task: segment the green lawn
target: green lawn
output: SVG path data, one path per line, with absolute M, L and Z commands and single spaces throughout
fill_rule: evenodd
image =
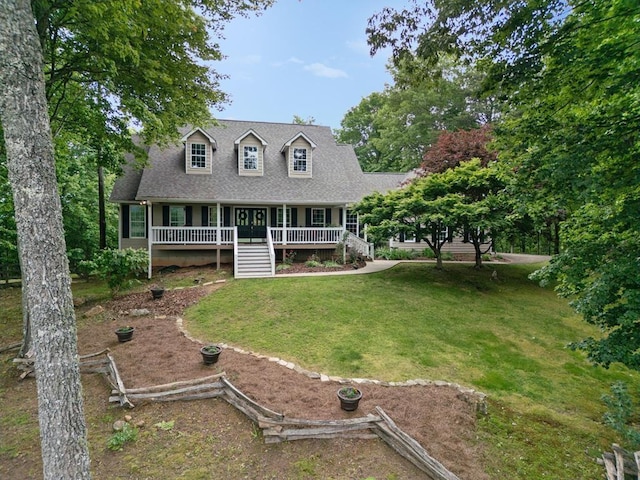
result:
M 551 289 L 543 289 L 526 278 L 536 266 L 496 265 L 478 272 L 467 265 L 449 264 L 444 272 L 435 270 L 432 264 L 404 264 L 379 274 L 232 281 L 186 313 L 187 327 L 194 336 L 210 342 L 224 342 L 291 360 L 310 370 L 347 377 L 362 377 L 393 381 L 421 378 L 451 381 L 483 391 L 490 396 L 490 415 L 479 420 L 479 438 L 488 444 L 487 463 L 492 478 L 598 478 L 604 471 L 592 461 L 600 450 L 619 438 L 600 424 L 604 408 L 600 398 L 614 381 L 623 379 L 638 388 L 639 376 L 622 368 L 601 369 L 591 366 L 582 354 L 566 349 L 567 343 L 598 333 L 574 314 L 564 300 L 559 299 Z M 498 275 L 497 281 L 490 279 L 494 268 Z

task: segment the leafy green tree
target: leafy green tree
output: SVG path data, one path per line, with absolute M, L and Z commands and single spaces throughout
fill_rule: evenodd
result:
M 364 171 L 395 171 L 404 172 L 418 167 L 426 150 L 435 142 L 444 130 L 474 129 L 493 117 L 495 112 L 476 96 L 478 73 L 469 69 L 462 69 L 447 60 L 443 60 L 427 75 L 424 71 L 429 69 L 427 63 L 414 59 L 404 61 L 391 68 L 395 83 L 380 93 L 373 93 L 346 114 L 337 133 L 338 141 L 353 144 L 360 163 Z
M 62 211 L 56 183 L 53 145 L 46 102 L 42 57 L 29 2 L 25 0 L 0 0 L 0 106 L 0 119 L 6 151 L 8 175 L 12 189 L 19 252 L 23 274 L 22 292 L 24 310 L 28 320 L 25 324 L 33 330 L 33 336 L 26 332 L 25 337 L 33 340 L 34 365 L 38 396 L 38 412 L 44 479 L 89 479 L 91 475 L 78 357 L 75 317 L 62 223 Z
M 452 223 L 451 211 L 456 199 L 452 196 L 447 195 L 444 186 L 438 182 L 437 178 L 430 176 L 418 182 L 412 183 L 403 189 L 389 192 L 385 195 L 375 193 L 366 197 L 353 208 L 361 215 L 362 222 L 367 225 L 367 232 L 378 242 L 400 235 L 425 242 L 432 251 L 436 260 L 436 268 L 443 269 L 441 250 L 443 246 L 448 240 L 448 232 L 447 227 Z
M 297 115 L 293 115 L 293 121 L 292 123 L 300 125 L 311 125 L 315 124 L 316 121 L 314 117 L 310 116 L 305 119 Z
M 510 213 L 513 205 L 505 194 L 505 189 L 509 181 L 510 173 L 504 164 L 497 162 L 493 162 L 484 167 L 481 160 L 476 158 L 459 164 L 457 168 L 449 169 L 440 174 L 449 195 L 456 195 L 457 201 L 453 206 L 450 215 L 451 221 L 456 234 L 461 235 L 474 246 L 476 268 L 482 268 L 482 255 L 489 251 L 495 238 L 510 227 Z
M 377 127 L 376 116 L 378 112 L 385 103 L 388 96 L 388 91 L 384 92 L 375 92 L 366 97 L 356 106 L 351 108 L 343 118 L 341 122 L 341 128 L 336 131 L 335 135 L 338 142 L 349 144 L 353 146 L 357 157 L 361 167 L 364 171 L 376 171 L 382 163 L 381 153 L 374 145 L 373 139 L 381 137 Z
M 354 207 L 362 216 L 362 221 L 368 225 L 368 232 L 378 241 L 402 234 L 425 242 L 432 251 L 437 262 L 437 268 L 442 268 L 442 247 L 455 235 L 461 235 L 474 246 L 476 268 L 482 268 L 482 254 L 487 252 L 491 245 L 491 238 L 508 225 L 509 203 L 503 194 L 508 174 L 503 166 L 495 162 L 483 168 L 479 159 L 472 159 L 442 173 L 430 174 L 416 179 L 406 187 L 383 195 L 376 193 L 366 197 Z
M 500 89 L 513 108 L 494 129 L 501 154 L 517 173 L 516 194 L 528 205 L 531 216 L 538 222 L 550 217 L 567 218 L 560 227 L 562 238 L 562 251 L 535 277 L 546 281 L 557 280 L 559 294 L 572 299 L 571 304 L 586 320 L 602 328 L 603 336 L 574 343 L 574 347 L 584 349 L 593 362 L 606 366 L 613 362 L 620 362 L 634 369 L 640 369 L 640 279 L 638 275 L 640 254 L 640 173 L 638 127 L 640 119 L 640 51 L 638 47 L 640 4 L 623 0 L 512 2 L 506 4 L 484 0 L 473 2 L 435 0 L 433 11 L 416 8 L 402 16 L 387 9 L 371 20 L 369 39 L 374 50 L 388 45 L 394 49 L 396 61 L 415 54 L 434 64 L 442 54 L 456 53 L 470 62 L 483 61 L 489 68 L 485 90 Z
M 31 5 L 38 38 L 44 59 L 43 69 L 48 110 L 62 181 L 70 183 L 62 188 L 65 213 L 65 226 L 69 226 L 68 236 L 74 257 L 81 242 L 85 251 L 80 256 L 88 258 L 96 245 L 82 242 L 97 239 L 101 247 L 107 246 L 106 207 L 104 203 L 103 172 L 115 173 L 124 159 L 124 152 L 133 152 L 140 161 L 144 161 L 145 149 L 133 143 L 132 127 L 136 128 L 143 143 L 165 143 L 177 139 L 179 127 L 185 124 L 203 124 L 212 121 L 211 111 L 226 102 L 226 95 L 218 88 L 222 76 L 211 65 L 224 57 L 215 40 L 220 36 L 225 23 L 235 16 L 258 12 L 272 4 L 274 0 L 153 0 L 142 2 L 75 0 L 62 2 L 55 0 L 32 0 Z M 88 167 L 81 169 L 86 176 L 81 179 L 75 174 L 66 175 L 68 166 L 78 159 L 88 160 Z M 84 192 L 95 191 L 91 179 L 98 185 L 97 201 L 92 201 Z M 84 229 L 80 226 L 89 226 L 90 212 L 99 225 L 97 236 L 95 227 Z M 2 228 L 11 229 L 10 219 L 1 217 Z M 21 355 L 29 351 L 30 339 L 26 336 Z M 0 197 L 0 203 L 8 205 L 8 199 Z M 73 203 L 78 200 L 86 203 L 80 207 Z M 0 154 L 0 165 L 6 161 Z

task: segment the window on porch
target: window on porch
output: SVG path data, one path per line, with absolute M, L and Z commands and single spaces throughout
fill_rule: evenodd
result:
M 129 208 L 129 238 L 145 238 L 145 229 L 146 225 L 145 218 L 146 210 L 145 206 L 141 205 L 131 205 Z
M 217 208 L 214 206 L 209 206 L 208 209 L 208 225 L 211 226 L 217 226 L 218 216 L 217 212 Z
M 170 206 L 170 221 L 169 225 L 173 227 L 181 227 L 186 225 L 186 219 L 185 208 L 180 206 Z
M 358 214 L 351 210 L 347 210 L 346 219 L 346 230 L 352 233 L 357 236 L 359 235 L 358 220 Z
M 311 213 L 311 226 L 324 227 L 325 225 L 325 209 L 321 208 L 312 208 Z
M 283 208 L 278 208 L 277 211 L 277 227 L 283 227 Z M 287 220 L 286 224 L 287 228 L 292 226 L 292 217 L 291 208 L 287 208 L 286 211 L 286 216 Z

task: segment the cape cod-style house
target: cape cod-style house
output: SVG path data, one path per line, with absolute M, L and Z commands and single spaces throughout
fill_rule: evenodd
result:
M 351 145 L 337 144 L 328 126 L 220 120 L 216 126 L 186 129 L 181 143 L 164 147 L 148 146 L 148 164 L 141 170 L 126 165 L 123 175 L 116 181 L 110 200 L 119 204 L 119 248 L 140 248 L 149 251 L 149 276 L 153 267 L 175 265 L 182 266 L 233 263 L 235 277 L 274 276 L 276 261 L 292 250 L 312 253 L 334 251 L 341 241 L 365 256 L 373 256 L 372 245 L 366 242 L 356 214 L 349 207 L 373 191 L 385 192 L 400 187 L 406 174 L 363 173 Z

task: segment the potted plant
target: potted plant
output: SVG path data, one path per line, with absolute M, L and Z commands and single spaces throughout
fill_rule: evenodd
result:
M 211 365 L 209 364 L 214 364 L 218 361 L 222 348 L 217 345 L 209 345 L 201 347 L 200 351 L 202 355 L 204 364 Z
M 357 409 L 359 402 L 362 397 L 362 391 L 352 386 L 346 386 L 340 388 L 337 393 L 342 409 L 346 411 L 353 411 Z
M 131 340 L 133 335 L 134 329 L 133 327 L 129 326 L 125 326 L 117 329 L 115 332 L 118 338 L 119 342 L 126 342 Z
M 151 286 L 150 290 L 152 294 L 153 299 L 159 299 L 163 296 L 165 289 L 162 285 L 157 285 L 157 284 Z

